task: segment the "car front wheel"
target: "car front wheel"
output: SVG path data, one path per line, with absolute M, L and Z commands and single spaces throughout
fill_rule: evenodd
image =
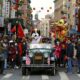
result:
M 26 75 L 26 67 L 22 67 L 22 75 Z
M 54 68 L 52 68 L 51 72 L 52 74 L 50 75 L 55 75 L 56 73 L 56 69 Z

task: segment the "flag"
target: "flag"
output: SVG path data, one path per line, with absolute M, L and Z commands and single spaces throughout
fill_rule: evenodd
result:
M 18 43 L 19 54 L 20 58 L 22 55 L 22 43 Z
M 11 30 L 12 33 L 16 32 L 16 26 L 14 26 Z
M 23 38 L 24 36 L 24 32 L 22 27 L 21 24 L 18 24 L 18 36 L 19 38 Z
M 17 35 L 18 38 L 23 38 L 24 36 L 24 32 L 22 27 L 21 24 L 18 24 L 17 28 L 18 27 L 17 31 L 18 30 L 16 35 Z M 16 32 L 16 24 L 11 30 L 11 32 Z

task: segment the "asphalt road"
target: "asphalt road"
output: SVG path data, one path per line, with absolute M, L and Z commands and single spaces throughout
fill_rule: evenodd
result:
M 32 74 L 26 76 L 22 76 L 21 73 L 21 69 L 14 69 L 16 70 L 11 69 L 10 70 L 6 70 L 5 69 L 4 74 L 0 74 L 0 80 L 80 80 L 80 74 L 78 74 L 74 71 L 71 75 L 71 73 L 67 73 L 62 69 L 59 71 L 58 72 L 55 76 L 50 76 L 49 74 L 51 73 L 49 72 L 42 71 L 38 72 L 34 71 L 30 73 Z

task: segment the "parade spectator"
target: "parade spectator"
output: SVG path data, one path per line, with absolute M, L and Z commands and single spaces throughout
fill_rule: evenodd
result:
M 66 52 L 66 44 L 67 43 L 63 42 L 61 44 L 61 61 L 62 67 L 65 67 L 66 63 L 66 58 L 65 60 Z
M 19 50 L 18 45 L 15 41 L 15 44 L 16 53 L 15 60 L 15 68 L 18 68 L 16 69 L 20 68 L 21 64 L 20 56 L 19 55 Z
M 58 38 L 57 37 L 54 41 L 55 46 L 57 43 L 58 42 L 60 42 L 60 39 Z
M 22 52 L 23 50 L 22 55 L 23 56 L 27 55 L 25 54 L 28 53 L 27 48 L 28 50 L 28 46 L 27 39 L 25 38 L 23 38 L 22 43 L 23 43 L 22 48 Z
M 73 45 L 69 39 L 67 42 L 66 52 L 67 56 L 67 72 L 73 73 L 72 72 L 72 62 L 73 58 L 72 60 L 74 53 L 74 49 Z
M 78 72 L 80 75 L 80 40 L 79 38 L 78 43 L 76 47 L 77 51 L 76 58 L 77 56 L 78 67 L 79 71 Z
M 6 39 L 5 38 L 3 43 L 4 51 L 4 59 L 5 57 L 4 62 L 4 69 L 7 69 L 8 64 L 7 66 L 8 53 L 8 43 Z
M 9 47 L 8 48 L 9 52 L 8 57 L 9 63 L 9 67 L 10 65 L 12 69 L 13 67 L 14 69 L 15 63 L 16 51 L 13 40 L 10 40 Z
M 59 41 L 57 41 L 55 46 L 55 50 L 54 53 L 57 59 L 56 64 L 56 66 L 60 66 L 60 62 L 61 50 L 61 46 Z
M 1 41 L 0 44 L 0 73 L 3 73 L 4 67 L 4 48 L 2 42 L 4 41 Z

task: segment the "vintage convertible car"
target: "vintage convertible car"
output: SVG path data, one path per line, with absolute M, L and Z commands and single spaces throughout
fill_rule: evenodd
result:
M 25 75 L 29 73 L 29 71 L 34 70 L 32 69 L 39 70 L 44 70 L 44 69 L 52 71 L 51 72 L 51 74 L 55 75 L 56 71 L 55 62 L 56 58 L 55 60 L 55 55 L 53 54 L 54 50 L 51 44 L 49 43 L 41 43 L 37 44 L 31 44 L 29 45 L 28 54 L 27 52 L 26 56 L 23 56 L 22 63 L 22 75 Z

